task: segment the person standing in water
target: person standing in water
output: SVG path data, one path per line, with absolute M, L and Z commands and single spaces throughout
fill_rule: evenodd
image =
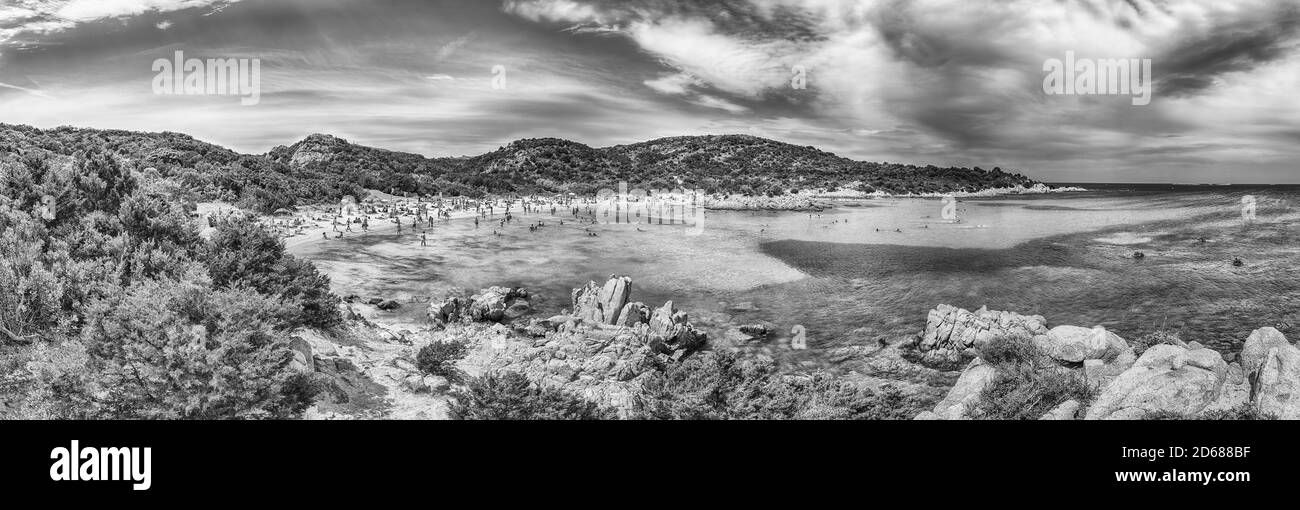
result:
M 427 247 L 427 232 L 421 234 L 421 246 L 423 247 Z

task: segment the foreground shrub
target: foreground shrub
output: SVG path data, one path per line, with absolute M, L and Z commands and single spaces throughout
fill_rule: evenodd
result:
M 91 307 L 83 337 L 89 357 L 88 370 L 78 381 L 62 380 L 58 391 L 76 392 L 80 383 L 89 399 L 81 411 L 92 418 L 171 419 L 290 418 L 299 416 L 311 403 L 319 389 L 289 366 L 293 355 L 276 320 L 281 311 L 279 301 L 248 290 L 215 290 L 192 281 L 149 281 L 134 285 L 122 295 Z
M 1035 366 L 1044 365 L 1047 360 L 1029 338 L 1014 336 L 1005 336 L 996 338 L 976 347 L 977 356 L 991 365 L 1012 367 L 1020 365 L 1028 365 Z
M 464 358 L 468 353 L 467 347 L 462 342 L 448 341 L 440 341 L 428 344 L 420 349 L 416 358 L 416 365 L 419 370 L 425 373 L 446 377 L 452 376 L 455 372 L 454 362 Z
M 494 373 L 469 380 L 466 388 L 453 391 L 450 409 L 453 418 L 464 420 L 608 420 L 617 419 L 617 413 L 613 410 L 559 389 L 536 387 L 523 375 L 514 372 Z
M 999 420 L 1037 420 L 1049 411 L 1070 400 L 1077 400 L 1083 408 L 1096 397 L 1096 391 L 1078 374 L 1063 368 L 1039 369 L 1023 364 L 1014 366 L 1001 366 L 993 381 L 981 393 L 977 401 L 967 409 L 969 416 L 976 419 Z
M 1231 421 L 1278 420 L 1277 415 L 1261 413 L 1257 407 L 1248 403 L 1244 403 L 1230 409 L 1222 410 L 1207 411 L 1198 415 L 1165 411 L 1160 411 L 1149 413 L 1143 418 L 1147 420 L 1175 420 L 1179 421 L 1194 420 Z
M 668 367 L 645 382 L 643 394 L 636 404 L 637 417 L 644 419 L 908 419 L 933 406 L 933 400 L 905 394 L 892 386 L 885 386 L 875 391 L 844 381 L 824 372 L 801 376 L 781 375 L 773 359 L 744 357 L 729 352 L 705 352 Z

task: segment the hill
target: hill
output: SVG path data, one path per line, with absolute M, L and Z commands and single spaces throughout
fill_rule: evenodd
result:
M 1037 184 L 1025 176 L 993 169 L 924 166 L 856 161 L 808 146 L 799 146 L 747 135 L 726 135 L 674 137 L 603 148 L 555 138 L 517 140 L 484 155 L 465 158 L 436 158 L 358 145 L 330 135 L 315 134 L 290 146 L 279 146 L 264 155 L 245 155 L 177 133 L 148 133 L 63 127 L 46 130 L 31 127 L 0 124 L 0 156 L 34 153 L 70 158 L 94 149 L 110 152 L 135 171 L 151 168 L 203 199 L 239 202 L 248 208 L 269 211 L 298 204 L 337 200 L 345 195 L 361 196 L 365 189 L 458 196 L 516 193 L 523 194 L 568 193 L 591 194 L 602 188 L 616 189 L 621 181 L 643 189 L 699 188 L 711 193 L 776 196 L 799 191 L 832 191 L 844 189 L 892 194 L 962 192 Z

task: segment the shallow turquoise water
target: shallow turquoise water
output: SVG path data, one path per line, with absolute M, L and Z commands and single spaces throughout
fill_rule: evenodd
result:
M 617 273 L 634 278 L 633 299 L 656 305 L 670 299 L 716 337 L 730 325 L 767 321 L 787 333 L 795 324 L 806 326 L 810 348 L 800 359 L 815 359 L 824 348 L 913 335 L 924 329 L 925 313 L 941 302 L 970 309 L 982 306 L 1045 316 L 1051 324 L 1104 325 L 1129 339 L 1162 327 L 1181 331 L 1185 339 L 1232 351 L 1257 327 L 1276 326 L 1289 334 L 1300 309 L 1300 267 L 1295 263 L 1300 231 L 1297 188 L 1197 188 L 1139 187 L 1098 192 L 961 200 L 956 207 L 958 221 L 942 220 L 944 203 L 938 199 L 886 199 L 845 202 L 825 213 L 709 212 L 698 235 L 683 225 L 627 224 L 579 225 L 564 215 L 528 215 L 493 236 L 494 223 L 475 228 L 472 221 L 447 221 L 429 229 L 429 247 L 420 247 L 418 234 L 374 233 L 295 248 L 331 274 L 336 293 L 392 297 L 441 296 L 451 290 L 503 285 L 527 287 L 539 296 L 534 303 L 546 314 L 567 306 L 570 288 Z M 1256 220 L 1242 221 L 1241 196 L 1256 196 Z M 788 350 L 782 337 L 767 348 L 776 355 Z M 526 225 L 541 220 L 549 225 L 532 233 Z M 423 307 L 413 306 L 400 313 L 416 316 Z M 1138 249 L 1147 255 L 1139 261 L 1130 256 Z M 1242 268 L 1231 265 L 1234 256 L 1244 259 Z

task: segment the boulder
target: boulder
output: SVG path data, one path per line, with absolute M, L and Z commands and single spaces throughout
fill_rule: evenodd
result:
M 395 310 L 401 307 L 400 303 L 394 300 L 385 300 L 376 305 L 380 310 L 386 311 L 390 311 Z
M 1056 421 L 1067 420 L 1072 420 L 1076 419 L 1081 404 L 1075 400 L 1068 400 L 1043 415 L 1040 420 Z
M 401 387 L 415 393 L 421 393 L 428 392 L 429 388 L 425 382 L 425 377 L 419 375 L 411 374 L 402 379 L 401 383 Z
M 631 279 L 626 277 L 617 277 L 611 275 L 610 279 L 604 285 L 600 293 L 600 302 L 604 314 L 603 323 L 612 325 L 616 323 L 621 312 L 628 301 L 631 291 Z
M 524 316 L 530 311 L 530 303 L 524 299 L 516 299 L 509 301 L 504 313 L 504 320 L 514 320 Z
M 705 333 L 696 329 L 689 321 L 688 315 L 675 309 L 671 300 L 653 312 L 647 326 L 648 337 L 651 343 L 661 343 L 665 345 L 668 351 L 691 350 L 703 344 L 706 339 Z
M 1046 322 L 1042 316 L 1025 316 L 1011 312 L 991 311 L 985 308 L 972 312 L 944 304 L 928 312 L 926 330 L 922 335 L 918 347 L 929 360 L 957 359 L 961 352 L 985 343 L 995 338 L 1010 336 L 1029 338 L 1047 333 Z
M 468 307 L 464 299 L 460 297 L 450 297 L 441 303 L 436 303 L 430 304 L 427 314 L 431 320 L 437 323 L 444 324 L 460 321 L 462 317 L 462 311 Z
M 614 325 L 622 327 L 633 327 L 639 324 L 644 324 L 648 323 L 652 313 L 649 307 L 639 302 L 634 302 L 625 304 L 619 313 Z
M 1265 327 L 1253 331 L 1244 343 L 1239 357 L 1243 369 L 1248 376 L 1254 376 L 1266 360 L 1266 356 L 1271 349 L 1288 347 L 1292 345 L 1281 332 L 1271 327 Z
M 448 379 L 444 377 L 435 375 L 425 375 L 422 380 L 422 383 L 426 390 L 435 393 L 442 393 L 450 389 L 450 383 Z
M 613 325 L 617 323 L 622 310 L 626 305 L 631 293 L 631 278 L 612 275 L 603 286 L 599 286 L 594 282 L 589 282 L 586 286 L 574 290 L 571 294 L 571 301 L 574 308 L 574 315 L 589 322 Z
M 1262 414 L 1275 415 L 1280 419 L 1293 420 L 1300 419 L 1300 348 L 1290 345 L 1273 347 L 1266 353 L 1254 379 L 1252 400 Z
M 1113 359 L 1126 351 L 1132 352 L 1126 341 L 1103 327 L 1086 328 L 1075 326 L 1061 325 L 1053 328 L 1044 335 L 1034 337 L 1035 344 L 1043 353 L 1056 360 L 1073 363 L 1079 363 L 1088 360 L 1106 360 Z
M 951 420 L 967 418 L 969 407 L 977 402 L 979 395 L 996 377 L 996 369 L 991 365 L 985 363 L 979 359 L 975 359 L 967 366 L 945 398 L 938 403 L 932 412 L 941 419 Z
M 291 369 L 299 372 L 308 373 L 315 371 L 315 364 L 311 346 L 308 341 L 298 336 L 294 336 L 290 338 L 288 346 L 292 352 L 293 358 L 289 365 Z
M 1155 345 L 1148 349 L 1131 367 L 1105 386 L 1086 414 L 1086 419 L 1142 419 L 1153 412 L 1170 412 L 1188 416 L 1198 415 L 1221 396 L 1227 377 L 1228 367 L 1218 352 L 1208 349 L 1189 349 L 1172 345 Z

